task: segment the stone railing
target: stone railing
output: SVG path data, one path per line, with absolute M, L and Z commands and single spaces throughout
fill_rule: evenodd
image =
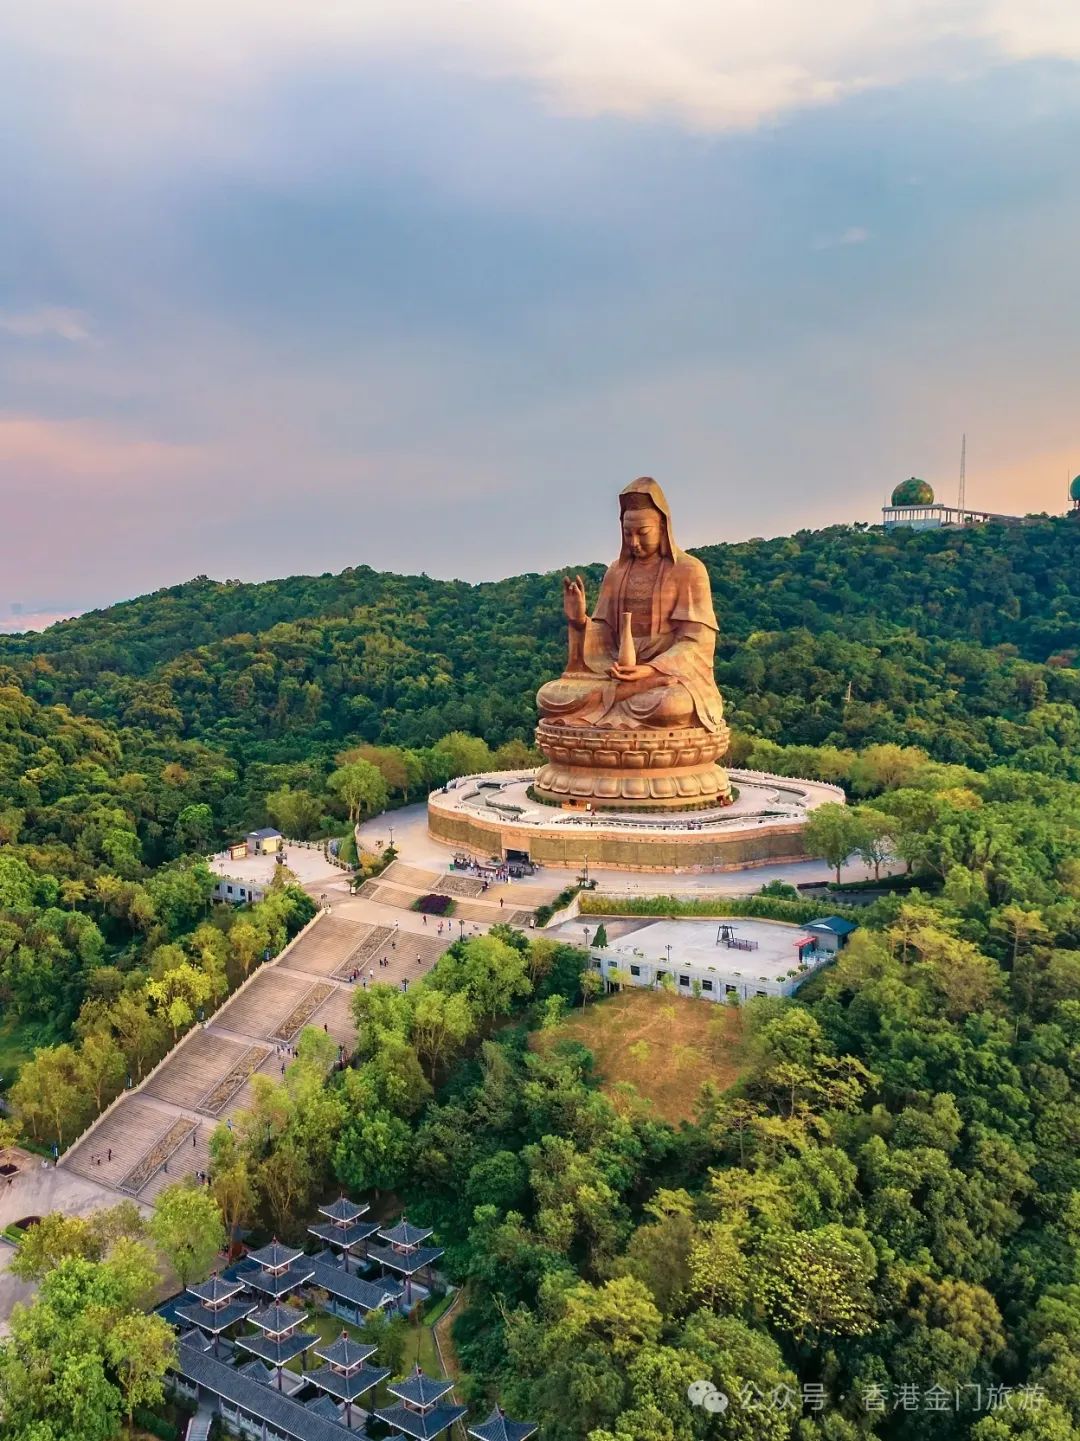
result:
M 204 1024 L 209 1025 L 210 1019 L 232 1000 L 243 992 L 266 968 L 282 960 L 295 945 L 317 924 L 322 914 L 321 910 L 284 946 L 277 956 L 257 967 L 211 1012 L 205 1023 L 194 1023 L 150 1070 L 132 1087 L 123 1089 L 89 1124 L 79 1136 L 66 1146 L 57 1164 L 62 1164 L 68 1155 L 127 1097 L 133 1096 L 145 1088 L 154 1076 L 187 1044 L 202 1030 Z
M 743 776 L 756 781 L 774 784 L 787 781 L 794 785 L 807 785 L 817 787 L 832 793 L 844 804 L 847 800 L 847 795 L 841 786 L 815 778 L 788 776 L 742 767 L 744 768 L 728 768 L 728 776 L 737 782 L 739 777 Z

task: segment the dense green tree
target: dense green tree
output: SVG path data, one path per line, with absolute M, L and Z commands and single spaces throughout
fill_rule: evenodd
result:
M 212 1193 L 205 1188 L 188 1182 L 181 1182 L 165 1188 L 156 1199 L 154 1211 L 149 1223 L 149 1233 L 172 1266 L 183 1288 L 193 1279 L 203 1279 L 216 1255 L 224 1248 L 226 1238 L 220 1210 Z

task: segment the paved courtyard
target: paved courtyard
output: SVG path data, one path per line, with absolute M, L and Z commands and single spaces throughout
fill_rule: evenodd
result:
M 308 890 L 323 882 L 336 879 L 342 875 L 341 870 L 327 861 L 320 847 L 286 842 L 284 847 L 285 863 L 296 875 L 300 884 Z M 249 855 L 236 860 L 230 858 L 226 851 L 210 857 L 209 868 L 216 874 L 248 883 L 269 885 L 277 868 L 276 855 Z

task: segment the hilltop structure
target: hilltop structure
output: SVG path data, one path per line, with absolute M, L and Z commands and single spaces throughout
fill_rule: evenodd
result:
M 1069 513 L 1071 517 L 1080 519 L 1080 474 L 1072 480 L 1069 489 L 1070 510 Z
M 721 870 L 806 857 L 802 828 L 809 808 L 827 801 L 844 802 L 840 788 L 755 773 L 737 773 L 738 794 L 722 764 L 730 740 L 713 666 L 717 629 L 708 574 L 702 563 L 676 546 L 667 498 L 655 480 L 644 476 L 627 486 L 620 495 L 621 551 L 606 573 L 590 616 L 582 576 L 563 578 L 562 601 L 568 628 L 568 657 L 563 673 L 539 689 L 537 743 L 547 760 L 535 773 L 502 772 L 458 779 L 428 796 L 428 827 L 432 838 L 483 859 L 585 867 L 591 864 L 635 870 Z
M 889 504 L 882 509 L 882 523 L 886 530 L 905 528 L 918 530 L 969 526 L 991 522 L 1014 525 L 1023 523 L 1021 517 L 950 506 L 936 502 L 933 489 L 926 481 L 913 476 L 894 487 Z

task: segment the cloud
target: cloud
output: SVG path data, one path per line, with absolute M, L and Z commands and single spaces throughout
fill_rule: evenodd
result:
M 117 426 L 86 420 L 57 420 L 34 415 L 0 414 L 0 472 L 4 476 L 6 493 L 47 483 L 66 491 L 104 483 L 114 491 L 128 490 L 149 474 L 160 476 L 178 473 L 199 454 L 195 446 L 165 443 L 127 431 Z
M 866 243 L 870 238 L 870 232 L 867 228 L 860 226 L 852 226 L 834 235 L 821 237 L 814 244 L 815 250 L 822 250 L 860 245 Z
M 78 609 L 51 611 L 42 611 L 22 612 L 13 606 L 11 616 L 0 616 L 0 634 L 12 634 L 29 631 L 41 631 L 52 625 L 71 618 L 80 613 Z
M 270 85 L 279 74 L 314 61 L 425 57 L 448 71 L 527 84 L 556 111 L 586 116 L 665 117 L 703 132 L 750 129 L 803 108 L 929 75 L 955 77 L 1008 60 L 1080 59 L 1080 8 L 1063 0 L 759 0 L 522 0 L 476 0 L 449 6 L 442 0 L 372 0 L 351 7 L 338 0 L 229 0 L 188 0 L 184 6 L 148 6 L 144 0 L 49 0 L 21 8 L 16 18 L 22 46 L 65 67 L 73 79 L 68 118 L 90 142 L 101 145 L 97 125 L 111 121 L 109 138 L 152 151 L 164 131 L 198 144 L 215 135 L 214 113 L 235 114 L 246 90 Z
M 87 318 L 78 310 L 55 306 L 44 306 L 19 313 L 0 313 L 0 332 L 22 339 L 57 338 L 74 343 L 91 339 L 92 332 Z

